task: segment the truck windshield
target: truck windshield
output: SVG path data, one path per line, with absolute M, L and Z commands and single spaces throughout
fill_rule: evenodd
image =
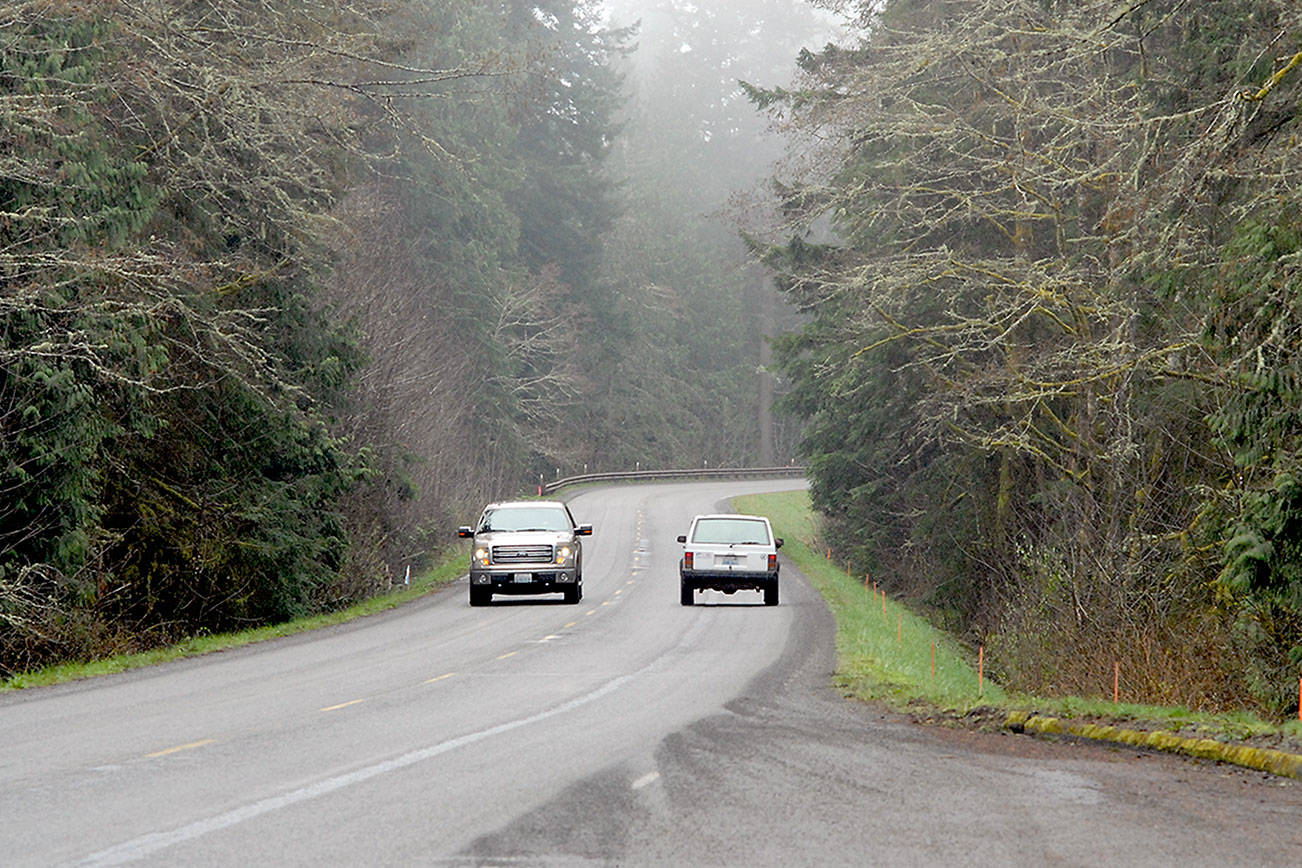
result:
M 514 507 L 486 511 L 479 525 L 479 532 L 540 531 L 563 531 L 571 529 L 571 525 L 564 510 L 554 508 Z

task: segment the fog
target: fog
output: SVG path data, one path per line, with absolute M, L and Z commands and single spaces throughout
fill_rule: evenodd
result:
M 636 36 L 626 72 L 629 95 L 627 147 L 661 155 L 665 160 L 659 171 L 678 178 L 684 195 L 706 209 L 719 206 L 733 193 L 747 189 L 768 176 L 783 146 L 781 138 L 768 132 L 769 121 L 758 113 L 738 85 L 740 80 L 763 88 L 790 84 L 796 71 L 795 59 L 802 48 L 817 49 L 843 35 L 842 22 L 831 13 L 804 0 L 733 0 L 724 4 L 683 0 L 607 0 L 605 6 L 612 26 L 636 26 Z M 643 161 L 643 171 L 654 167 Z

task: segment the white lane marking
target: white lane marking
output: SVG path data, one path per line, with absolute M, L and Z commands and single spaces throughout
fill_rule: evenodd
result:
M 659 772 L 652 771 L 640 777 L 634 781 L 631 786 L 633 790 L 639 790 L 658 780 L 660 776 Z
M 545 711 L 413 751 L 392 759 L 328 778 L 317 783 L 264 799 L 164 832 L 146 834 L 89 855 L 78 864 L 85 866 L 111 866 L 139 860 L 179 843 L 183 843 L 287 807 L 322 796 L 394 771 L 406 768 L 452 750 L 569 712 L 606 696 L 633 678 L 638 672 L 617 677 L 588 693 Z

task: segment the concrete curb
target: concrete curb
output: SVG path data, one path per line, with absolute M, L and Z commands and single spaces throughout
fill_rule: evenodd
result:
M 1275 750 L 1227 744 L 1210 739 L 1184 737 L 1168 731 L 1144 731 L 1065 720 L 1024 711 L 1013 711 L 1008 714 L 1004 727 L 1012 731 L 1080 737 L 1179 754 L 1197 758 L 1222 762 L 1286 777 L 1302 778 L 1302 756 Z

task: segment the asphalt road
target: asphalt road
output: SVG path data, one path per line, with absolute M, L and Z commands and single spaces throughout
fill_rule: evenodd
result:
M 87 864 L 221 865 L 420 864 L 487 865 L 1153 865 L 1302 864 L 1302 790 L 1294 782 L 1135 751 L 920 726 L 838 696 L 827 686 L 834 662 L 831 615 L 789 564 L 784 566 L 781 606 L 763 607 L 758 593 L 702 594 L 702 606 L 678 605 L 675 538 L 694 513 L 713 510 L 729 495 L 784 487 L 773 480 L 626 486 L 585 491 L 570 502 L 577 519 L 596 526 L 585 546 L 585 600 L 576 607 L 550 598 L 502 598 L 490 608 L 468 608 L 464 583 L 397 611 L 317 633 L 112 677 L 0 697 L 0 865 Z

